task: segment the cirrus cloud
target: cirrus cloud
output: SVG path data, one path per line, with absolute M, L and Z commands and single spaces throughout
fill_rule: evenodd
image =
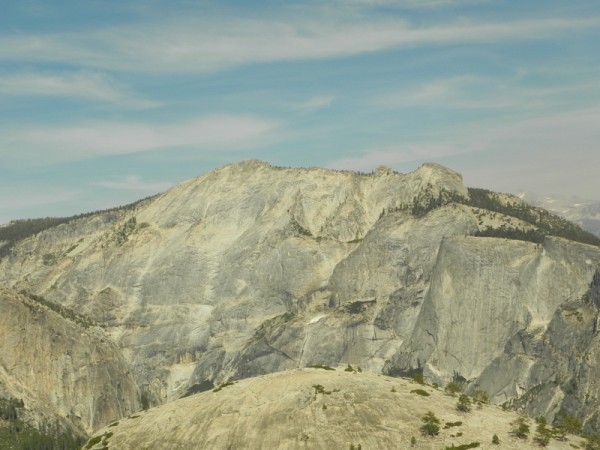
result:
M 328 17 L 316 19 L 307 15 L 307 18 L 223 19 L 210 21 L 179 18 L 151 24 L 120 26 L 93 31 L 0 36 L 0 61 L 53 63 L 108 70 L 161 73 L 207 73 L 247 64 L 344 57 L 408 47 L 470 43 L 486 43 L 538 39 L 577 29 L 596 27 L 600 25 L 600 17 L 572 18 L 552 18 L 488 22 L 464 20 L 427 26 L 416 26 L 403 19 L 371 19 L 367 21 L 335 20 Z
M 143 193 L 156 193 L 165 191 L 175 184 L 171 182 L 149 182 L 143 181 L 142 177 L 138 175 L 128 175 L 123 178 L 114 180 L 108 180 L 90 183 L 90 185 L 104 187 L 110 189 L 132 191 Z
M 159 103 L 139 98 L 103 74 L 92 72 L 54 73 L 47 73 L 21 72 L 23 73 L 4 74 L 0 75 L 0 96 L 40 96 L 73 98 L 107 103 L 111 103 L 130 108 L 149 108 L 159 106 Z
M 279 124 L 274 120 L 252 116 L 212 115 L 191 119 L 181 123 L 159 124 L 139 122 L 122 123 L 118 122 L 94 122 L 75 125 L 32 128 L 13 131 L 5 131 L 0 138 L 0 155 L 6 164 L 19 165 L 26 161 L 30 164 L 50 164 L 89 159 L 105 156 L 135 153 L 163 149 L 172 150 L 183 147 L 196 147 L 199 152 L 218 151 L 243 151 L 259 145 L 272 137 Z

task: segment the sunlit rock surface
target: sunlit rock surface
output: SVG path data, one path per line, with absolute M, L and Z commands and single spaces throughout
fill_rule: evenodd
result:
M 53 427 L 55 423 L 77 434 L 89 433 L 111 422 L 140 408 L 138 389 L 118 348 L 99 328 L 84 326 L 70 320 L 30 299 L 9 290 L 0 290 L 0 393 L 2 397 L 23 399 L 25 409 L 31 412 L 29 420 L 43 427 Z
M 406 380 L 367 373 L 344 372 L 342 366 L 335 371 L 316 369 L 294 370 L 240 381 L 216 391 L 200 393 L 126 418 L 98 432 L 94 449 L 106 448 L 123 450 L 152 449 L 306 449 L 370 449 L 440 449 L 479 442 L 481 448 L 492 448 L 492 437 L 497 435 L 503 449 L 534 449 L 534 421 L 529 419 L 531 434 L 526 440 L 513 436 L 511 423 L 519 418 L 517 414 L 489 404 L 474 406 L 471 412 L 463 413 L 456 410 L 457 399 L 431 387 Z M 431 410 L 440 421 L 440 433 L 432 437 L 423 436 L 420 430 L 423 416 Z M 572 449 L 571 444 L 581 445 L 581 438 L 569 436 L 567 441 L 552 440 L 548 449 Z
M 587 361 L 599 352 L 595 339 L 585 337 L 587 357 L 551 343 L 561 341 L 564 333 L 595 334 L 586 327 L 596 320 L 597 308 L 588 293 L 595 272 L 600 266 L 600 249 L 554 237 L 539 243 L 473 236 L 483 228 L 517 227 L 526 231 L 535 227 L 521 220 L 450 201 L 436 208 L 414 209 L 441 198 L 469 197 L 460 175 L 436 164 L 427 164 L 407 175 L 383 169 L 367 174 L 311 169 L 277 168 L 255 160 L 227 166 L 181 184 L 159 196 L 118 211 L 105 212 L 55 227 L 18 243 L 0 263 L 0 283 L 7 287 L 28 291 L 74 310 L 102 327 L 122 353 L 147 405 L 158 405 L 222 382 L 317 364 L 351 363 L 374 373 L 402 374 L 422 371 L 426 378 L 442 384 L 458 376 L 471 390 L 483 386 L 497 403 L 507 402 L 552 418 L 562 409 L 594 424 L 593 411 L 578 406 L 599 397 L 594 362 Z M 578 302 L 587 310 L 583 319 L 567 331 L 560 321 L 561 311 Z M 563 392 L 566 366 L 584 372 L 571 395 Z M 538 384 L 542 396 L 527 395 Z M 502 201 L 520 201 L 506 195 Z M 567 357 L 569 364 L 556 362 Z

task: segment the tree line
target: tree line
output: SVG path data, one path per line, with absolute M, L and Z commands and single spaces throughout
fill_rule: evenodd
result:
M 41 232 L 54 227 L 98 214 L 103 214 L 112 212 L 125 211 L 135 208 L 139 204 L 158 196 L 154 195 L 129 204 L 107 209 L 84 213 L 67 217 L 51 217 L 28 219 L 21 219 L 12 221 L 7 225 L 0 228 L 0 258 L 7 256 L 10 252 L 11 248 L 19 241 L 35 235 Z

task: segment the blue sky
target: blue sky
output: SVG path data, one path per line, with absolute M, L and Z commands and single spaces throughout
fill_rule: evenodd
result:
M 368 0 L 246 1 L 158 0 L 130 1 L 96 0 L 76 1 L 4 0 L 0 21 L 0 224 L 16 218 L 69 215 L 123 204 L 164 190 L 176 183 L 236 160 L 255 158 L 286 166 L 317 166 L 368 171 L 382 164 L 406 173 L 431 160 L 462 172 L 466 184 L 514 193 L 522 189 L 543 193 L 562 193 L 600 201 L 600 3 L 596 0 L 513 0 Z

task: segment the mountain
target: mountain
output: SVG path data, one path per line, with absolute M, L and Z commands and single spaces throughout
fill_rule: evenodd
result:
M 396 449 L 493 448 L 492 441 L 495 434 L 502 449 L 530 449 L 539 448 L 534 439 L 538 436 L 534 420 L 527 420 L 530 431 L 523 439 L 514 434 L 519 415 L 486 403 L 472 404 L 468 412 L 457 411 L 458 396 L 451 396 L 438 389 L 408 380 L 337 368 L 337 370 L 299 369 L 242 380 L 222 388 L 184 398 L 121 420 L 99 431 L 85 448 L 130 450 L 145 449 L 229 449 Z M 566 441 L 552 440 L 551 449 L 583 448 L 583 439 L 570 435 Z M 437 435 L 429 436 L 422 433 L 423 419 L 430 411 L 439 422 Z
M 600 237 L 600 202 L 581 199 L 574 197 L 567 197 L 556 195 L 544 196 L 529 192 L 520 192 L 517 196 L 528 203 L 535 206 L 540 207 L 580 225 L 584 229 Z
M 382 168 L 370 174 L 314 169 L 278 168 L 259 161 L 247 161 L 227 166 L 181 184 L 160 195 L 127 207 L 63 220 L 34 234 L 25 222 L 0 229 L 0 239 L 6 242 L 0 255 L 0 287 L 37 299 L 59 311 L 70 311 L 117 349 L 136 388 L 121 392 L 124 405 L 158 406 L 230 381 L 316 365 L 353 364 L 369 372 L 398 376 L 419 374 L 442 386 L 455 379 L 465 384 L 468 393 L 485 388 L 491 400 L 555 422 L 565 416 L 577 416 L 589 431 L 600 430 L 597 406 L 600 395 L 597 326 L 600 301 L 600 240 L 577 226 L 513 196 L 465 187 L 458 172 L 429 163 L 406 175 Z M 111 421 L 124 416 L 127 408 L 113 408 Z M 73 402 L 67 391 L 55 395 L 66 404 Z M 90 417 L 97 417 L 100 403 L 90 403 Z M 103 424 L 87 420 L 84 430 L 95 430 Z M 18 376 L 8 370 L 7 379 Z

